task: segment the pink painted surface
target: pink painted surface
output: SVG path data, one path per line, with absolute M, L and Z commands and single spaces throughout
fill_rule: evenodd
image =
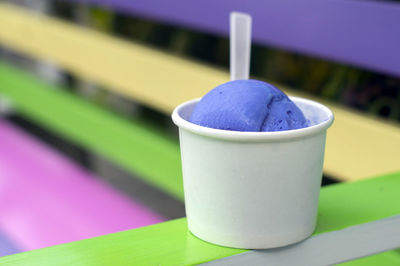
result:
M 140 204 L 133 201 L 107 185 L 88 172 L 49 147 L 17 129 L 7 122 L 0 120 L 0 228 L 9 235 L 18 246 L 27 250 L 35 249 L 139 227 L 164 221 L 164 219 Z

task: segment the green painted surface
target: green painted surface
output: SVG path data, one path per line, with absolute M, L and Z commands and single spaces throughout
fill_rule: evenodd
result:
M 5 265 L 146 265 L 193 265 L 245 252 L 245 250 L 226 248 L 210 244 L 200 240 L 189 233 L 187 229 L 186 219 L 180 219 L 156 225 L 99 237 L 8 256 L 0 258 L 0 264 Z M 400 214 L 400 172 L 377 178 L 351 183 L 344 183 L 323 188 L 321 194 L 318 225 L 315 234 L 338 230 L 351 226 L 376 220 Z
M 207 243 L 198 239 L 187 231 L 186 219 L 179 219 L 160 224 L 103 236 L 99 237 L 27 252 L 0 258 L 0 265 L 116 265 L 152 265 L 156 266 L 161 265 L 192 265 L 244 252 L 243 250 L 233 249 L 221 247 Z
M 40 81 L 36 78 L 0 61 L 0 93 L 8 96 L 19 111 L 27 117 L 51 130 L 61 136 L 105 157 L 124 168 L 133 172 L 147 181 L 165 191 L 179 200 L 183 200 L 183 190 L 181 172 L 179 147 L 178 142 L 168 138 L 155 127 L 148 124 L 144 121 L 127 120 L 80 98 L 70 93 Z
M 366 179 L 358 182 L 344 183 L 324 187 L 321 191 L 319 202 L 318 219 L 316 233 L 320 233 L 342 229 L 351 226 L 377 220 L 394 215 L 400 215 L 400 171 L 392 174 L 370 179 Z
M 400 250 L 392 250 L 394 251 L 390 251 L 370 256 L 351 261 L 344 263 L 338 265 L 345 266 L 399 266 L 400 264 Z

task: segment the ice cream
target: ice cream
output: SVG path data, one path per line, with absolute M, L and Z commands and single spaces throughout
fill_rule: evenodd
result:
M 279 131 L 303 128 L 308 126 L 308 122 L 299 108 L 281 91 L 277 88 L 265 82 L 254 80 L 234 80 L 218 86 L 206 94 L 199 102 L 194 109 L 190 118 L 190 122 L 206 127 L 225 130 L 263 132 L 266 131 Z
M 249 74 L 251 20 L 249 15 L 241 13 L 231 13 L 231 81 L 218 86 L 199 99 L 190 100 L 177 106 L 172 114 L 173 121 L 179 128 L 179 133 L 184 191 L 188 228 L 195 236 L 212 243 L 229 247 L 249 249 L 264 249 L 285 246 L 302 240 L 311 235 L 315 228 L 320 185 L 322 174 L 326 131 L 333 121 L 333 114 L 328 108 L 316 102 L 296 97 L 290 98 L 277 88 L 265 82 L 254 80 L 248 80 Z

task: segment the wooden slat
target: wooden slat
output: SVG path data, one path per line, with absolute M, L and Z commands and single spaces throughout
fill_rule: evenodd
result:
M 0 259 L 0 264 L 5 265 L 21 264 L 36 265 L 51 264 L 60 265 L 195 265 L 237 254 L 241 257 L 253 252 L 244 250 L 227 248 L 210 244 L 200 240 L 188 232 L 186 219 L 179 219 L 155 225 L 94 238 L 65 244 L 4 257 Z M 312 237 L 297 245 L 292 245 L 289 249 L 307 245 L 315 238 L 321 238 L 337 233 L 337 246 L 346 246 L 343 232 L 353 229 L 357 230 L 358 226 L 366 226 L 383 222 L 378 229 L 387 234 L 384 221 L 399 223 L 400 205 L 396 203 L 400 202 L 400 172 L 363 181 L 333 185 L 322 188 L 321 192 L 317 228 Z M 360 240 L 355 246 L 361 247 L 360 251 L 374 245 L 374 241 L 364 242 Z M 311 258 L 318 255 L 311 248 L 304 256 Z M 393 230 L 391 240 L 400 241 L 397 237 L 398 232 Z M 272 249 L 264 253 L 280 254 L 280 249 Z M 368 229 L 360 235 L 368 235 Z M 334 251 L 334 249 L 324 252 Z
M 220 0 L 216 3 L 212 0 L 193 1 L 167 0 L 128 1 L 122 0 L 63 0 L 66 1 L 90 3 L 110 8 L 122 13 L 147 18 L 164 23 L 177 25 L 181 27 L 199 30 L 227 36 L 229 28 L 229 12 L 234 11 L 246 12 L 251 14 L 254 22 L 252 35 L 255 43 L 271 45 L 302 53 L 308 54 L 391 74 L 400 76 L 400 62 L 396 57 L 400 43 L 400 35 L 396 33 L 396 25 L 400 25 L 400 4 L 387 1 L 309 0 L 270 0 L 266 1 L 258 0 L 247 0 L 245 5 L 240 1 Z
M 400 215 L 397 216 L 354 226 L 341 230 L 312 236 L 308 239 L 300 243 L 280 248 L 263 250 L 252 251 L 234 256 L 208 262 L 203 266 L 235 266 L 250 265 L 259 266 L 270 265 L 279 266 L 296 265 L 300 266 L 319 265 L 335 265 L 339 263 L 394 249 L 400 246 L 400 239 L 394 235 L 398 233 L 400 225 Z
M 400 250 L 391 250 L 393 251 L 388 251 L 383 253 L 379 253 L 379 254 L 366 257 L 360 259 L 347 262 L 338 265 L 341 266 L 376 266 L 380 265 L 389 266 L 396 266 L 400 265 Z
M 140 101 L 156 109 L 169 113 L 176 106 L 185 100 L 198 97 L 217 85 L 228 80 L 227 73 L 210 68 L 139 45 L 113 38 L 103 34 L 31 12 L 8 4 L 0 3 L 0 25 L 8 25 L 0 30 L 0 43 L 39 59 L 49 60 L 80 76 L 100 83 L 124 95 Z
M 217 85 L 227 81 L 229 77 L 227 72 L 163 53 L 137 44 L 127 42 L 41 15 L 36 15 L 26 10 L 5 4 L 0 4 L 0 25 L 8 25 L 0 30 L 0 43 L 18 51 L 40 59 L 50 60 L 81 77 L 93 80 L 127 97 L 134 99 L 166 113 L 171 113 L 174 107 L 184 101 L 202 96 L 209 90 Z M 399 170 L 398 155 L 400 148 L 400 129 L 398 125 L 394 125 L 362 115 L 336 105 L 327 104 L 334 112 L 336 118 L 333 127 L 329 130 L 324 171 L 331 176 L 343 180 L 354 180 Z M 288 94 L 298 94 L 287 89 Z
M 64 90 L 50 85 L 16 69 L 0 62 L 0 93 L 7 95 L 13 100 L 14 107 L 25 116 L 60 136 L 104 157 L 127 170 L 136 174 L 146 182 L 164 191 L 178 200 L 183 200 L 183 192 L 178 142 L 168 137 L 155 127 L 141 120 L 127 120 L 113 113 L 86 101 Z
M 165 221 L 166 220 L 139 202 L 135 201 L 120 193 L 74 163 L 43 143 L 39 142 L 9 123 L 0 119 L 0 175 L 1 179 L 0 194 L 0 228 L 17 244 L 20 249 L 25 251 L 83 239 L 140 227 Z

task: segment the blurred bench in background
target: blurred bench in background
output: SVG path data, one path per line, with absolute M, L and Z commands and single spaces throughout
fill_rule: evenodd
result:
M 123 195 L 71 161 L 63 157 L 56 151 L 41 143 L 4 120 L 0 119 L 0 175 L 1 179 L 0 194 L 0 227 L 6 236 L 21 250 L 31 250 L 101 235 L 107 233 L 112 233 L 161 222 L 166 220 L 143 205 Z
M 34 14 L 23 9 L 4 4 L 0 4 L 0 23 L 8 26 L 0 32 L 0 43 L 33 57 L 48 60 L 83 78 L 95 81 L 120 94 L 133 99 L 168 114 L 172 111 L 174 107 L 185 100 L 200 97 L 213 87 L 229 80 L 226 72 L 170 55 L 136 44 L 113 38 L 100 33 L 44 16 Z M 327 103 L 334 111 L 336 119 L 334 126 L 330 129 L 327 144 L 324 174 L 340 180 L 354 180 L 396 171 L 400 169 L 397 158 L 397 153 L 400 148 L 400 127 L 365 115 L 361 115 L 346 108 Z M 287 93 L 313 98 L 313 97 L 286 89 Z M 376 48 L 371 46 L 369 53 L 374 54 L 372 50 Z M 367 56 L 363 51 L 359 57 Z M 353 54 L 357 54 L 358 49 L 354 49 Z M 385 39 L 380 40 L 385 43 Z
M 194 265 L 205 263 L 209 265 L 330 265 L 380 252 L 400 246 L 400 240 L 398 236 L 400 225 L 400 207 L 397 203 L 400 199 L 400 184 L 398 180 L 400 176 L 399 171 L 398 173 L 356 182 L 337 184 L 324 187 L 321 192 L 318 216 L 317 228 L 312 237 L 301 242 L 287 247 L 265 250 L 252 251 L 222 247 L 205 242 L 193 236 L 187 229 L 186 219 L 184 218 L 141 228 L 46 248 L 0 258 L 0 263 L 7 265 L 19 264 L 40 265 L 46 264 L 65 265 Z M 399 256 L 394 256 L 390 253 L 385 253 L 379 256 L 380 265 L 397 265 L 400 261 Z M 356 260 L 349 265 L 357 265 Z M 365 259 L 359 265 L 365 265 Z
M 181 24 L 219 34 L 226 34 L 228 27 L 228 14 L 232 9 L 251 13 L 254 18 L 254 38 L 257 43 L 277 45 L 300 52 L 309 53 L 395 75 L 400 76 L 400 62 L 393 57 L 400 45 L 400 39 L 389 30 L 398 19 L 400 12 L 399 5 L 388 3 L 342 1 L 295 3 L 273 1 L 260 8 L 260 1 L 250 1 L 243 7 L 207 1 L 193 3 L 163 2 L 152 0 L 143 3 L 122 1 L 104 1 L 99 2 L 122 12 L 136 14 L 171 23 Z M 0 31 L 0 45 L 37 59 L 49 61 L 81 78 L 93 81 L 117 93 L 160 111 L 169 114 L 176 105 L 186 100 L 199 97 L 215 86 L 229 79 L 227 72 L 174 56 L 137 44 L 125 41 L 7 4 L 0 4 L 0 23 L 7 26 Z M 142 120 L 128 121 L 69 93 L 48 85 L 2 62 L 0 68 L 0 93 L 9 97 L 17 110 L 37 123 L 41 124 L 67 139 L 103 156 L 130 171 L 179 200 L 183 200 L 178 143 L 159 132 Z M 31 252 L 5 258 L 3 262 L 28 262 L 40 264 L 51 261 L 63 263 L 95 263 L 107 260 L 111 263 L 134 261 L 134 256 L 144 251 L 143 262 L 150 262 L 153 257 L 159 264 L 170 259 L 166 254 L 171 246 L 173 252 L 183 251 L 183 257 L 172 256 L 171 264 L 205 262 L 231 255 L 241 251 L 217 247 L 202 242 L 188 235 L 184 219 L 131 232 L 121 233 Z M 398 125 L 379 120 L 337 105 L 326 103 L 335 112 L 336 120 L 328 135 L 324 173 L 339 180 L 356 180 L 399 171 L 398 154 L 400 146 L 400 129 Z M 399 214 L 399 210 L 390 204 L 399 200 L 395 191 L 398 187 L 398 176 L 394 175 L 381 180 L 372 179 L 368 190 L 364 185 L 340 185 L 340 189 L 324 189 L 321 196 L 321 208 L 334 206 L 338 209 L 329 209 L 329 215 L 340 217 L 331 229 L 340 233 L 346 227 L 375 221 Z M 336 262 L 385 250 L 383 243 L 374 251 L 367 248 Z M 349 213 L 362 210 L 366 211 L 364 218 L 354 223 Z M 369 201 L 388 204 L 389 212 L 380 212 L 381 207 L 365 203 Z M 161 232 L 178 233 L 182 236 L 178 239 L 162 237 Z M 199 247 L 205 250 L 213 250 L 211 258 L 195 252 Z M 332 190 L 336 191 L 327 203 L 322 199 Z M 288 93 L 310 98 L 314 97 L 285 89 Z M 391 190 L 382 196 L 376 189 Z M 320 218 L 319 222 L 328 224 L 332 220 Z M 106 247 L 111 249 L 107 256 L 101 251 Z M 154 237 L 149 251 L 148 236 Z M 180 6 L 181 13 L 175 12 L 175 4 Z M 287 30 L 282 30 L 283 22 Z M 338 241 L 338 246 L 346 244 Z M 158 257 L 153 252 L 160 252 Z
M 0 92 L 8 96 L 20 112 L 39 124 L 43 124 L 59 135 L 76 143 L 87 149 L 105 157 L 143 178 L 152 185 L 160 188 L 179 200 L 183 200 L 183 192 L 180 165 L 179 147 L 172 139 L 165 136 L 143 120 L 130 121 L 88 102 L 81 98 L 66 91 L 40 81 L 36 78 L 4 63 L 0 62 Z
M 265 45 L 282 47 L 292 51 L 309 54 L 393 75 L 400 76 L 400 62 L 394 56 L 398 51 L 400 40 L 394 33 L 397 24 L 400 11 L 400 6 L 396 3 L 386 2 L 382 3 L 339 0 L 324 1 L 314 0 L 306 0 L 294 2 L 286 0 L 272 0 L 268 1 L 248 0 L 246 4 L 224 0 L 216 3 L 212 0 L 205 0 L 197 2 L 182 2 L 178 0 L 161 1 L 157 0 L 149 0 L 145 2 L 135 1 L 107 0 L 61 0 L 61 2 L 71 2 L 91 4 L 110 9 L 125 14 L 149 19 L 172 25 L 179 25 L 183 27 L 228 36 L 229 30 L 229 13 L 233 10 L 250 13 L 253 19 L 252 39 L 254 43 Z

